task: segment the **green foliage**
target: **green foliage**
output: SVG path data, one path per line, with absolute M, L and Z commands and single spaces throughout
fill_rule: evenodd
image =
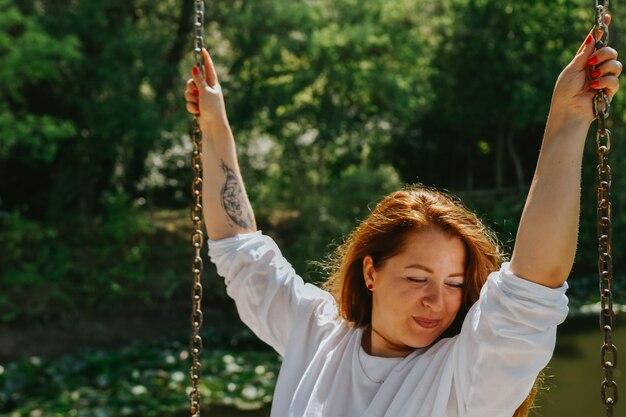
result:
M 104 233 L 112 238 L 114 244 L 127 242 L 132 240 L 141 234 L 149 233 L 153 231 L 153 226 L 148 220 L 145 215 L 135 207 L 132 207 L 130 199 L 127 195 L 122 194 L 107 193 L 103 195 L 104 217 L 103 225 Z
M 172 262 L 170 256 L 179 252 L 151 244 L 155 231 L 144 215 L 123 205 L 124 198 L 118 199 L 109 195 L 106 215 L 99 227 L 78 231 L 70 224 L 68 230 L 61 226 L 53 227 L 24 218 L 19 212 L 10 213 L 0 226 L 0 246 L 7 248 L 0 260 L 0 322 L 10 322 L 36 319 L 45 321 L 53 321 L 64 315 L 86 311 L 96 314 L 115 312 L 124 303 L 143 305 L 170 299 L 182 284 L 175 271 L 182 269 L 177 262 Z
M 55 359 L 43 359 L 36 357 L 0 366 L 0 416 L 28 416 L 37 415 L 41 417 L 76 416 L 156 416 L 180 414 L 189 409 L 186 389 L 189 385 L 188 369 L 189 359 L 185 344 L 179 341 L 132 345 L 116 350 L 105 350 L 84 349 L 78 353 L 65 355 Z M 279 355 L 268 350 L 254 351 L 235 349 L 206 349 L 200 359 L 204 376 L 199 386 L 204 406 L 217 405 L 227 405 L 243 409 L 259 409 L 271 402 L 280 363 Z
M 320 258 L 367 213 L 367 205 L 404 183 L 421 182 L 455 191 L 497 231 L 510 253 L 525 195 L 503 189 L 526 189 L 534 170 L 555 79 L 582 42 L 592 20 L 592 8 L 583 0 L 544 2 L 449 0 L 319 0 L 217 1 L 209 9 L 205 40 L 216 64 L 237 141 L 243 176 L 260 225 L 275 231 L 285 252 L 302 274 L 314 280 L 322 278 L 305 263 Z M 178 271 L 187 268 L 184 248 L 169 234 L 158 233 L 138 207 L 179 207 L 189 204 L 189 118 L 183 107 L 182 91 L 191 65 L 191 2 L 105 1 L 72 2 L 0 0 L 0 214 L 10 212 L 0 225 L 0 321 L 9 322 L 24 318 L 54 317 L 64 311 L 98 311 L 131 299 L 143 303 L 170 298 L 181 285 Z M 575 274 L 590 277 L 595 267 L 595 160 L 591 140 L 584 165 L 580 241 Z M 610 126 L 614 133 L 611 160 L 614 191 L 625 188 L 626 155 L 619 144 L 626 128 L 623 96 L 620 92 L 613 103 Z M 625 258 L 626 193 L 613 192 L 613 258 L 616 265 Z M 612 43 L 619 51 L 622 44 L 619 29 L 612 31 Z M 614 22 L 626 21 L 623 9 L 613 9 Z
M 67 66 L 81 58 L 78 48 L 78 39 L 72 35 L 57 37 L 53 36 L 45 30 L 37 19 L 22 14 L 12 0 L 0 0 L 0 78 L 4 81 L 0 87 L 0 159 L 17 152 L 32 161 L 53 162 L 60 142 L 76 134 L 75 124 L 52 109 L 44 111 L 30 107 L 29 101 L 47 99 L 52 91 L 48 90 L 41 92 L 44 85 L 58 83 L 67 77 Z
M 281 159 L 281 164 L 272 166 L 272 176 L 282 178 L 273 191 L 281 201 L 287 201 L 292 209 L 300 211 L 305 203 L 298 195 L 303 186 L 312 191 L 316 198 L 350 166 L 370 162 L 376 164 L 389 163 L 378 158 L 382 149 L 388 144 L 397 125 L 416 124 L 430 104 L 433 93 L 429 79 L 432 74 L 430 63 L 435 56 L 430 44 L 422 38 L 431 26 L 429 21 L 422 19 L 427 11 L 419 5 L 432 5 L 436 2 L 385 2 L 380 0 L 364 2 L 349 1 L 297 2 L 280 0 L 268 2 L 244 2 L 229 6 L 219 30 L 229 42 L 230 49 L 216 47 L 216 61 L 224 63 L 222 82 L 230 109 L 237 121 L 233 123 L 244 146 L 254 145 L 259 137 L 269 137 Z M 261 176 L 251 186 L 254 195 L 255 184 L 262 184 L 268 179 Z M 240 30 L 254 25 L 252 32 Z
M 502 0 L 263 0 L 245 1 L 215 0 L 208 9 L 205 41 L 216 62 L 239 152 L 243 175 L 260 226 L 274 232 L 286 256 L 307 280 L 320 281 L 325 277 L 311 265 L 338 244 L 380 197 L 405 183 L 419 182 L 453 190 L 498 233 L 507 252 L 511 253 L 527 190 L 536 162 L 554 83 L 590 29 L 593 9 L 587 0 L 556 0 L 549 2 Z M 191 65 L 191 2 L 100 0 L 77 2 L 0 0 L 0 199 L 0 281 L 0 323 L 52 322 L 66 314 L 98 315 L 172 301 L 188 284 L 180 275 L 189 270 L 189 252 L 184 228 L 172 221 L 165 232 L 145 208 L 179 207 L 189 205 L 189 116 L 184 112 L 182 93 Z M 32 359 L 0 366 L 0 415 L 78 416 L 171 415 L 188 411 L 183 343 L 167 343 L 105 352 L 91 350 L 54 359 Z M 273 352 L 262 351 L 247 335 L 206 333 L 205 346 L 235 346 L 226 350 L 205 350 L 202 360 L 205 373 L 201 389 L 205 402 L 254 409 L 270 402 L 280 361 Z M 569 294 L 576 305 L 597 300 L 595 213 L 595 157 L 592 134 L 584 163 L 579 247 Z M 609 126 L 613 132 L 613 261 L 617 265 L 624 260 L 626 239 L 626 173 L 624 93 L 614 99 Z M 232 306 L 219 280 L 213 280 L 204 295 L 209 306 Z M 613 8 L 612 46 L 621 51 L 620 22 L 626 21 L 625 8 Z M 622 276 L 615 277 L 616 301 L 626 297 Z
M 522 191 L 483 192 L 479 191 L 472 192 L 471 191 L 459 193 L 459 196 L 469 209 L 476 213 L 486 226 L 495 231 L 500 241 L 502 249 L 509 259 L 513 249 L 514 242 L 525 200 L 526 193 Z
M 572 59 L 590 27 L 592 9 L 584 0 L 565 0 L 550 4 L 538 2 L 449 0 L 440 2 L 440 9 L 432 15 L 439 18 L 437 26 L 437 59 L 432 61 L 434 100 L 422 123 L 407 126 L 399 131 L 391 147 L 391 154 L 403 156 L 394 164 L 404 179 L 419 176 L 422 182 L 462 190 L 527 186 L 533 172 L 555 82 L 561 70 Z M 441 161 L 449 163 L 454 169 L 440 170 Z
M 331 184 L 321 198 L 305 194 L 301 195 L 305 202 L 303 210 L 294 225 L 298 232 L 295 242 L 288 249 L 286 253 L 289 260 L 294 263 L 296 270 L 309 279 L 316 281 L 323 280 L 325 276 L 320 275 L 320 271 L 307 265 L 308 261 L 321 259 L 331 249 L 331 244 L 340 244 L 343 238 L 356 226 L 356 222 L 369 214 L 371 204 L 390 192 L 401 187 L 398 175 L 391 166 L 383 166 L 375 168 L 364 165 L 359 166 L 352 166 L 345 170 L 340 177 Z
M 191 163 L 190 156 L 194 149 L 189 135 L 182 135 L 176 140 L 172 140 L 170 147 L 166 150 L 155 149 L 150 152 L 146 159 L 146 173 L 138 185 L 138 189 L 146 194 L 145 200 L 149 202 L 151 206 L 162 207 L 187 207 L 190 203 L 190 199 L 187 182 L 190 181 Z
M 4 219 L 0 235 L 0 245 L 3 249 L 0 259 L 0 282 L 3 289 L 0 293 L 0 322 L 8 322 L 14 320 L 21 314 L 23 307 L 17 294 L 24 296 L 32 292 L 33 305 L 27 305 L 26 307 L 45 309 L 45 306 L 41 306 L 38 302 L 41 297 L 46 297 L 37 286 L 45 279 L 40 273 L 35 262 L 41 258 L 42 253 L 37 251 L 47 242 L 52 241 L 58 236 L 53 228 L 42 227 L 35 222 L 26 219 L 18 212 L 12 212 Z M 41 310 L 36 313 L 42 314 Z
M 122 192 L 134 198 L 141 196 L 138 187 L 144 173 L 146 155 L 153 148 L 168 143 L 170 139 L 163 133 L 184 115 L 170 116 L 174 100 L 170 94 L 178 78 L 175 69 L 185 44 L 185 30 L 177 36 L 179 25 L 188 26 L 189 10 L 175 2 L 140 3 L 95 1 L 71 3 L 45 1 L 36 3 L 2 0 L 0 12 L 0 71 L 3 81 L 0 93 L 0 177 L 9 179 L 0 183 L 0 195 L 9 208 L 23 207 L 27 216 L 57 221 L 70 213 L 86 218 L 100 216 L 104 210 L 102 194 Z M 175 100 L 177 109 L 181 101 Z M 21 192 L 26 187 L 30 193 Z

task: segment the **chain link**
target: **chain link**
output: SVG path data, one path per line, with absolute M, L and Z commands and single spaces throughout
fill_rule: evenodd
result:
M 618 361 L 618 353 L 612 339 L 615 322 L 615 314 L 613 308 L 613 273 L 611 251 L 612 232 L 610 192 L 612 177 L 611 169 L 608 163 L 608 157 L 611 146 L 611 133 L 606 127 L 606 121 L 609 115 L 610 102 L 606 93 L 602 90 L 595 95 L 593 102 L 594 114 L 598 123 L 596 138 L 596 149 L 599 162 L 596 170 L 598 195 L 597 212 L 597 230 L 599 255 L 598 259 L 600 302 L 601 307 L 599 319 L 600 328 L 603 334 L 603 343 L 601 348 L 600 363 L 604 371 L 604 379 L 601 385 L 601 400 L 606 408 L 606 417 L 613 417 L 613 406 L 618 402 L 618 387 L 613 378 L 614 371 Z M 596 49 L 607 46 L 609 41 L 609 29 L 606 21 L 609 5 L 609 0 L 600 1 L 595 0 L 595 23 L 593 33 Z
M 199 358 L 202 351 L 202 339 L 200 335 L 200 331 L 203 321 L 203 315 L 201 307 L 203 288 L 201 282 L 203 267 L 203 262 L 201 256 L 201 251 L 203 244 L 203 234 L 201 229 L 202 215 L 202 178 L 202 140 L 199 128 L 196 124 L 193 130 L 192 138 L 194 149 L 192 159 L 192 167 L 194 174 L 194 178 L 192 182 L 192 193 L 194 204 L 191 210 L 191 216 L 193 224 L 193 231 L 191 235 L 191 241 L 194 252 L 192 263 L 193 282 L 191 295 L 192 299 L 192 307 L 191 322 L 192 334 L 190 342 L 190 352 L 192 359 L 192 364 L 190 370 L 190 376 L 192 384 L 190 395 L 192 417 L 200 417 L 201 397 L 198 386 L 202 376 L 202 368 Z
M 193 150 L 192 161 L 193 178 L 191 189 L 193 204 L 191 211 L 191 217 L 193 224 L 193 230 L 191 236 L 191 241 L 194 252 L 192 263 L 193 282 L 191 295 L 192 299 L 192 306 L 191 323 L 192 335 L 190 341 L 190 354 L 192 358 L 192 363 L 189 372 L 192 384 L 192 388 L 189 394 L 190 398 L 190 409 L 192 417 L 200 417 L 201 409 L 201 396 L 198 386 L 202 376 L 202 368 L 199 358 L 202 352 L 202 340 L 200 333 L 203 321 L 203 314 L 201 308 L 203 289 L 201 282 L 203 267 L 203 262 L 201 256 L 201 251 L 203 244 L 203 233 L 201 229 L 202 217 L 202 137 L 197 118 L 192 133 Z M 204 0 L 195 0 L 195 14 L 194 31 L 195 35 L 194 54 L 196 65 L 204 75 L 202 51 L 204 47 Z
M 202 50 L 204 47 L 204 27 L 205 5 L 203 0 L 195 0 L 195 8 L 194 31 L 195 39 L 193 52 L 196 65 L 204 74 L 204 62 L 202 54 Z

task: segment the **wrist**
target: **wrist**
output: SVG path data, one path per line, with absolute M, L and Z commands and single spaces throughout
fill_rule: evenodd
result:
M 214 138 L 219 138 L 225 134 L 229 134 L 231 130 L 229 123 L 226 117 L 220 117 L 216 118 L 212 118 L 209 120 L 203 121 L 200 125 L 200 130 L 201 128 L 203 138 L 211 140 Z
M 554 136 L 558 134 L 563 134 L 573 138 L 580 138 L 584 143 L 592 121 L 587 120 L 574 116 L 561 113 L 557 113 L 550 111 L 546 125 L 546 136 Z
M 550 122 L 557 123 L 565 125 L 566 124 L 574 126 L 583 126 L 586 124 L 587 127 L 592 123 L 594 119 L 589 120 L 574 112 L 563 111 L 563 106 L 556 106 L 553 102 L 549 111 L 548 120 Z

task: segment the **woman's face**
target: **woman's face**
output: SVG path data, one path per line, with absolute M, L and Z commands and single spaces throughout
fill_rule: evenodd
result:
M 370 284 L 373 298 L 372 315 L 372 332 L 370 354 L 378 356 L 405 356 L 415 349 L 429 346 L 452 324 L 461 305 L 466 261 L 466 247 L 459 237 L 449 235 L 434 227 L 409 234 L 404 250 L 386 261 L 380 268 L 375 269 L 371 255 L 363 259 L 364 274 L 366 285 Z

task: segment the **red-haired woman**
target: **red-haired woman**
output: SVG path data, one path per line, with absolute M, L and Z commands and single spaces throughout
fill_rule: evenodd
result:
M 284 357 L 274 396 L 272 417 L 463 417 L 467 416 L 496 417 L 526 416 L 534 395 L 536 378 L 552 356 L 557 327 L 567 316 L 566 280 L 573 263 L 577 239 L 582 155 L 587 132 L 593 119 L 592 98 L 599 88 L 612 97 L 619 88 L 618 78 L 622 69 L 615 50 L 607 47 L 595 52 L 590 34 L 556 83 L 538 164 L 522 217 L 510 263 L 504 262 L 495 239 L 477 217 L 452 198 L 426 187 L 411 187 L 386 196 L 337 251 L 335 268 L 324 289 L 302 282 L 270 237 L 258 232 L 236 160 L 235 144 L 226 115 L 223 99 L 212 61 L 205 50 L 205 80 L 196 67 L 185 91 L 188 112 L 198 115 L 203 137 L 205 222 L 209 237 L 209 253 L 236 304 L 242 320 L 260 337 Z M 596 61 L 599 70 L 587 79 L 588 66 Z

